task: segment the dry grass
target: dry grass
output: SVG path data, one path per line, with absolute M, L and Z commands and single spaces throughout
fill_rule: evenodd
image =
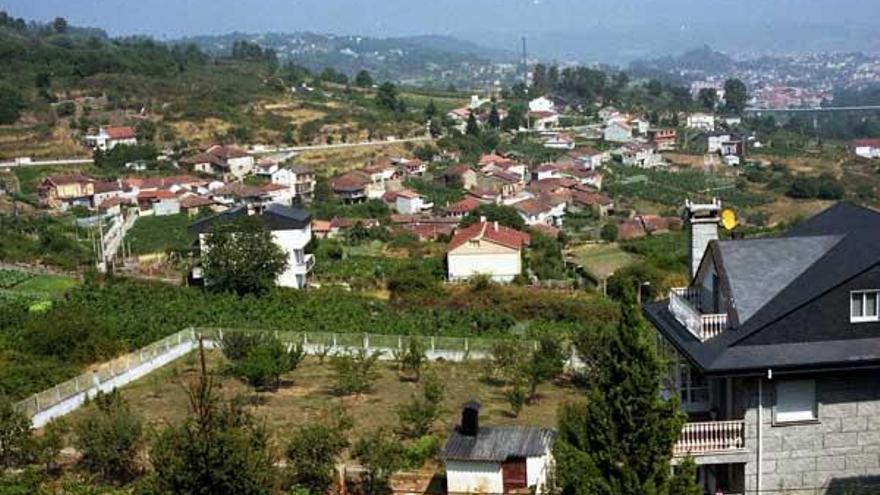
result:
M 798 218 L 809 218 L 817 214 L 831 206 L 835 203 L 834 201 L 814 200 L 797 200 L 783 196 L 778 196 L 775 201 L 759 208 L 769 215 L 768 225 L 773 226 L 781 222 L 789 222 Z
M 321 150 L 304 152 L 297 157 L 298 162 L 311 167 L 322 175 L 329 176 L 363 167 L 372 159 L 385 155 L 406 155 L 406 148 L 404 144 L 394 143 L 392 144 L 379 144 L 371 146 L 367 146 Z
M 185 121 L 177 122 L 171 124 L 176 134 L 180 136 L 185 136 L 188 142 L 193 143 L 209 143 L 215 141 L 214 136 L 225 135 L 232 126 L 229 122 L 215 118 L 207 118 L 200 122 Z
M 285 384 L 275 392 L 256 392 L 236 378 L 215 374 L 217 389 L 224 398 L 253 394 L 257 405 L 252 408 L 257 417 L 263 418 L 277 440 L 282 441 L 298 426 L 320 419 L 331 404 L 342 404 L 355 421 L 352 437 L 383 427 L 394 427 L 397 421 L 396 408 L 408 402 L 419 389 L 417 384 L 399 379 L 393 363 L 379 362 L 380 377 L 375 383 L 373 391 L 363 396 L 340 397 L 334 391 L 334 372 L 329 360 L 322 365 L 317 358 L 310 357 L 285 379 Z M 517 419 L 512 416 L 503 394 L 503 387 L 489 384 L 482 379 L 485 364 L 480 362 L 457 363 L 439 362 L 430 365 L 443 379 L 447 389 L 441 418 L 433 430 L 442 437 L 457 423 L 460 405 L 472 399 L 482 403 L 481 419 L 485 425 L 544 425 L 555 426 L 558 407 L 562 403 L 579 398 L 578 390 L 566 384 L 545 384 L 539 387 L 539 400 L 525 407 Z M 150 425 L 160 427 L 182 421 L 188 413 L 187 385 L 197 378 L 195 353 L 123 389 L 122 394 Z M 208 352 L 209 369 L 218 373 L 224 366 L 224 359 L 219 352 Z
M 589 244 L 578 247 L 570 251 L 570 255 L 591 274 L 599 280 L 603 280 L 609 277 L 615 272 L 634 263 L 638 259 L 635 255 L 625 252 L 616 244 Z

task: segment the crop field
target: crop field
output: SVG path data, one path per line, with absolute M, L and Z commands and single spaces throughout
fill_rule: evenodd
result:
M 617 271 L 636 262 L 638 257 L 623 250 L 616 244 L 590 244 L 579 246 L 571 250 L 568 255 L 598 280 L 607 279 L 612 274 Z

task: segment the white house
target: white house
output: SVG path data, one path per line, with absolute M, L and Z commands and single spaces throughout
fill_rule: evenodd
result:
M 644 168 L 652 168 L 664 165 L 663 156 L 655 152 L 652 146 L 639 143 L 628 143 L 617 151 L 623 165 Z
M 880 158 L 880 139 L 863 139 L 855 140 L 851 143 L 850 147 L 857 156 L 870 159 Z
M 479 425 L 479 404 L 472 402 L 464 405 L 461 422 L 447 440 L 443 448 L 442 457 L 445 463 L 447 484 L 447 493 L 466 494 L 502 494 L 522 491 L 543 494 L 548 492 L 547 479 L 553 467 L 552 446 L 556 433 L 552 428 L 520 426 L 509 426 L 503 427 Z
M 560 226 L 565 215 L 566 202 L 560 202 L 554 203 L 540 199 L 531 198 L 516 203 L 512 205 L 527 225 L 535 225 L 540 224 Z
M 254 157 L 240 148 L 230 145 L 214 145 L 204 152 L 181 160 L 181 162 L 192 167 L 194 171 L 210 174 L 222 175 L 224 178 L 240 180 L 254 171 L 255 163 Z
M 481 274 L 487 275 L 497 282 L 509 282 L 522 273 L 522 249 L 531 241 L 528 234 L 500 225 L 496 222 L 481 221 L 456 231 L 447 249 L 448 280 L 453 281 L 465 281 L 473 276 Z
M 305 253 L 305 247 L 312 240 L 311 216 L 304 210 L 278 204 L 272 202 L 259 212 L 253 208 L 241 206 L 230 209 L 218 215 L 201 220 L 190 226 L 190 232 L 198 234 L 200 248 L 203 253 L 210 249 L 208 242 L 211 229 L 218 221 L 229 220 L 249 215 L 256 215 L 272 233 L 273 240 L 287 255 L 288 266 L 275 282 L 277 286 L 301 289 L 308 287 L 308 277 L 315 264 L 314 255 Z M 192 276 L 195 280 L 203 279 L 201 267 L 193 268 Z
M 394 196 L 394 208 L 399 214 L 406 215 L 413 215 L 421 213 L 434 207 L 433 203 L 427 203 L 422 196 L 415 192 L 410 190 L 403 190 L 387 194 Z
M 715 116 L 712 114 L 702 113 L 698 113 L 688 114 L 686 121 L 686 127 L 708 131 L 714 131 L 715 127 Z
M 529 102 L 529 112 L 556 112 L 555 103 L 550 99 L 544 96 L 534 99 Z
M 568 156 L 572 158 L 577 166 L 584 169 L 591 170 L 599 168 L 604 163 L 610 159 L 610 152 L 597 150 L 591 147 L 584 147 L 582 148 L 578 148 L 568 153 Z
M 530 125 L 530 129 L 538 131 L 545 131 L 555 129 L 559 124 L 559 115 L 553 111 L 529 111 L 528 116 Z
M 633 128 L 627 122 L 622 119 L 613 119 L 608 122 L 603 131 L 603 139 L 608 142 L 614 142 L 623 143 L 631 141 L 633 136 Z
M 93 148 L 99 149 L 103 151 L 111 150 L 118 145 L 137 145 L 136 131 L 131 127 L 125 126 L 111 126 L 109 127 L 100 127 L 98 134 L 85 136 L 86 144 Z
M 730 141 L 732 137 L 731 133 L 723 132 L 714 132 L 707 135 L 707 153 L 720 153 L 723 143 Z
M 575 148 L 575 141 L 569 136 L 562 134 L 555 134 L 544 138 L 543 147 L 550 149 L 570 150 Z

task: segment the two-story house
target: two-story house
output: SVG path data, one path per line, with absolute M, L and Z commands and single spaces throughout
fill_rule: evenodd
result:
M 677 395 L 689 419 L 674 452 L 678 458 L 693 456 L 699 466 L 699 476 L 708 493 L 843 493 L 848 485 L 876 483 L 880 476 L 880 247 L 880 213 L 843 202 L 773 238 L 718 240 L 719 201 L 708 204 L 687 204 L 690 262 L 690 285 L 670 292 L 668 299 L 644 306 L 644 312 L 657 331 L 660 349 L 672 362 L 666 392 Z
M 285 270 L 276 280 L 276 286 L 302 289 L 308 287 L 308 277 L 315 264 L 314 255 L 305 253 L 305 248 L 312 239 L 311 216 L 304 210 L 274 203 L 270 203 L 261 210 L 252 207 L 242 206 L 235 207 L 216 215 L 196 222 L 189 227 L 190 232 L 198 236 L 198 252 L 203 253 L 210 248 L 209 243 L 211 229 L 219 221 L 228 221 L 248 215 L 257 216 L 272 234 L 273 241 L 286 253 L 288 265 Z M 201 268 L 197 266 L 192 270 L 192 278 L 210 284 L 210 280 L 204 280 Z
M 453 236 L 448 246 L 447 253 L 448 280 L 452 282 L 465 281 L 476 275 L 487 275 L 495 282 L 509 282 L 522 273 L 522 250 L 531 240 L 530 235 L 481 218 L 480 222 L 458 229 Z

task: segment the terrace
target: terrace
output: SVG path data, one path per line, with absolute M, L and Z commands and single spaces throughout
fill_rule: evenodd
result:
M 717 336 L 729 328 L 728 315 L 724 313 L 704 313 L 703 308 L 703 298 L 701 292 L 698 288 L 689 287 L 687 288 L 674 288 L 670 290 L 669 299 L 669 310 L 680 323 L 693 335 L 702 342 Z

